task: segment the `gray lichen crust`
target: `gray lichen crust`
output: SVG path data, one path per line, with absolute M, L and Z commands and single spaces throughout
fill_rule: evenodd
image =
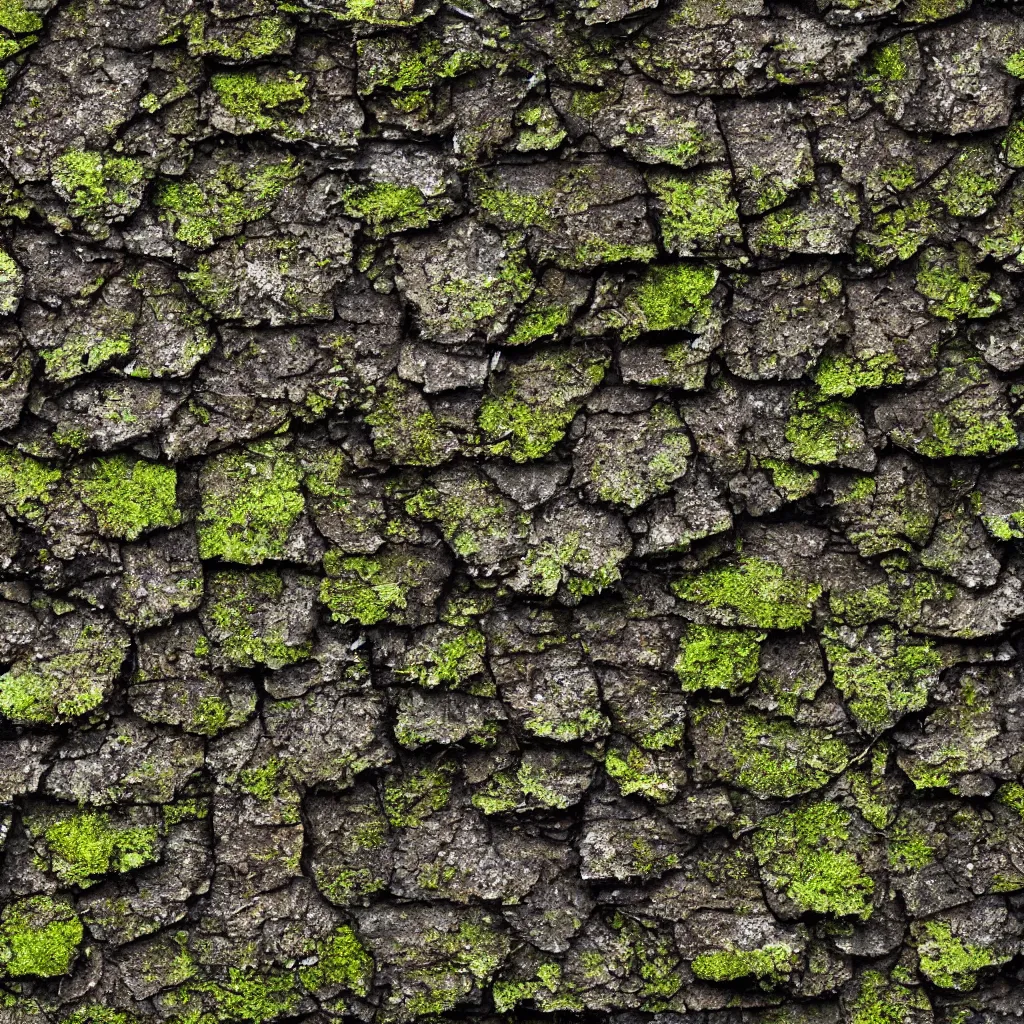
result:
M 1024 1010 L 1024 19 L 1010 0 L 0 0 L 0 1024 L 596 1024 L 1010 1024 Z

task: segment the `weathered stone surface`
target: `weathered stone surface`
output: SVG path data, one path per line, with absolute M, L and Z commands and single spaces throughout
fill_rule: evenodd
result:
M 996 0 L 466 0 L 0 0 L 0 1024 L 466 1024 L 1005 1024 L 1024 1007 L 1024 433 L 1024 20 Z

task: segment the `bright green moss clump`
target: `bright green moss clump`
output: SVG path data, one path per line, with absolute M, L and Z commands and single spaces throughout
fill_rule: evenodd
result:
M 824 357 L 815 369 L 812 375 L 821 395 L 830 398 L 836 397 L 849 398 L 860 388 L 875 388 L 902 383 L 905 373 L 900 366 L 898 357 L 892 353 L 880 353 L 861 359 L 856 359 L 842 352 Z
M 406 608 L 408 591 L 414 585 L 426 563 L 416 556 L 399 551 L 395 551 L 375 556 L 346 556 L 332 550 L 324 555 L 324 567 L 328 577 L 322 581 L 320 599 L 331 611 L 335 621 L 342 622 L 355 621 L 363 625 L 372 625 L 389 619 L 394 620 Z
M 192 54 L 202 56 L 207 55 L 234 61 L 254 60 L 271 55 L 285 47 L 294 39 L 294 30 L 282 16 L 272 16 L 261 18 L 253 27 L 235 35 L 233 40 L 215 35 L 207 36 L 205 31 L 207 20 L 205 15 L 197 14 L 186 17 L 188 49 Z
M 112 825 L 108 815 L 101 812 L 84 811 L 51 824 L 44 832 L 44 841 L 50 857 L 52 871 L 66 884 L 73 884 L 85 887 L 98 881 L 100 876 L 110 873 L 122 873 L 155 861 L 157 857 L 157 827 L 120 827 Z
M 686 176 L 678 175 L 659 177 L 652 182 L 653 191 L 663 203 L 663 211 L 659 216 L 663 241 L 669 251 L 684 255 L 718 249 L 723 242 L 736 241 L 742 237 L 738 217 L 738 205 L 732 193 L 732 175 L 726 170 L 713 170 Z
M 759 668 L 760 646 L 766 634 L 727 628 L 691 624 L 686 627 L 680 641 L 680 654 L 676 660 L 674 668 L 684 690 L 717 689 L 737 690 L 755 680 Z
M 68 902 L 44 896 L 33 896 L 8 903 L 0 917 L 0 973 L 15 978 L 31 976 L 49 978 L 69 974 L 83 936 L 83 925 Z
M 278 162 L 260 163 L 245 167 L 231 163 L 224 164 L 214 173 L 199 180 L 169 181 L 163 183 L 154 195 L 154 203 L 171 225 L 175 238 L 193 247 L 209 247 L 216 239 L 232 234 L 249 222 L 269 214 L 281 191 L 300 174 L 300 165 L 290 156 Z
M 835 684 L 845 697 L 850 711 L 863 728 L 875 732 L 889 728 L 904 715 L 925 708 L 929 682 L 935 680 L 942 665 L 941 655 L 927 641 L 913 643 L 888 626 L 869 634 L 863 628 L 854 634 L 825 631 L 824 645 Z
M 111 156 L 95 151 L 76 151 L 72 150 L 57 158 L 53 166 L 53 182 L 57 191 L 69 204 L 69 214 L 74 217 L 95 217 L 103 214 L 108 206 L 121 207 L 127 205 L 143 180 L 145 171 L 142 164 L 132 158 Z
M 361 996 L 369 995 L 374 969 L 373 958 L 367 951 L 352 928 L 348 926 L 340 926 L 327 938 L 316 945 L 317 963 L 299 969 L 299 978 L 304 987 L 314 992 L 331 987 L 340 987 Z
M 794 405 L 796 411 L 787 422 L 785 436 L 792 446 L 793 458 L 806 465 L 835 465 L 844 456 L 860 449 L 862 442 L 861 422 L 856 409 L 847 403 L 836 400 L 818 402 L 799 396 Z
M 423 687 L 432 688 L 442 685 L 456 687 L 483 670 L 486 639 L 477 628 L 465 628 L 459 635 L 440 642 L 434 647 L 422 651 L 408 667 L 398 670 L 398 674 L 404 675 Z
M 449 804 L 451 790 L 451 782 L 454 766 L 446 762 L 437 767 L 426 767 L 408 777 L 389 780 L 384 788 L 384 812 L 391 826 L 397 828 L 417 828 L 435 811 L 441 810 Z
M 208 579 L 209 617 L 213 624 L 211 634 L 218 641 L 225 656 L 234 664 L 248 668 L 260 663 L 275 670 L 309 657 L 313 644 L 304 640 L 293 640 L 290 634 L 287 607 L 281 604 L 285 586 L 280 575 L 272 571 L 249 573 L 228 571 L 211 574 Z M 293 593 L 298 597 L 302 589 L 311 590 L 317 583 L 315 577 L 297 577 Z M 217 718 L 228 713 L 218 700 L 210 709 Z
M 986 946 L 969 943 L 953 935 L 950 923 L 939 920 L 930 920 L 922 923 L 916 930 L 921 972 L 935 985 L 940 988 L 966 991 L 976 987 L 978 970 L 1009 961 L 1011 957 Z
M 0 0 L 0 26 L 10 32 L 19 34 L 24 33 L 35 33 L 43 28 L 43 20 L 36 12 L 27 10 L 22 0 Z
M 380 237 L 394 232 L 427 227 L 436 217 L 429 209 L 422 191 L 415 186 L 403 186 L 390 183 L 373 183 L 373 184 L 354 186 L 344 194 L 344 212 L 362 220 L 367 231 L 373 236 Z
M 491 454 L 506 456 L 519 463 L 543 457 L 560 441 L 585 398 L 602 380 L 608 365 L 607 357 L 571 350 L 540 353 L 524 364 L 510 368 L 503 390 L 485 397 L 478 418 L 478 424 L 488 442 Z
M 708 316 L 712 307 L 709 299 L 718 279 L 718 270 L 708 265 L 680 263 L 672 266 L 654 267 L 648 270 L 626 303 L 627 322 L 620 327 L 620 334 L 624 341 L 636 337 L 642 333 L 683 329 Z
M 300 489 L 300 469 L 296 458 L 269 443 L 211 457 L 200 475 L 202 502 L 197 522 L 200 554 L 203 559 L 219 556 L 225 560 L 251 565 L 283 556 L 292 527 L 304 508 L 304 499 Z
M 256 72 L 241 71 L 214 74 L 209 82 L 222 107 L 251 130 L 288 132 L 288 111 L 303 113 L 310 107 L 306 93 L 308 82 L 306 76 L 292 71 L 282 72 L 274 76 L 259 77 Z
M 10 448 L 0 448 L 0 502 L 9 515 L 32 523 L 44 518 L 46 508 L 53 499 L 62 476 L 61 471 L 48 465 L 44 462 Z
M 811 621 L 813 606 L 822 593 L 820 585 L 787 575 L 781 566 L 755 557 L 742 557 L 737 564 L 711 570 L 678 581 L 672 585 L 673 592 L 682 600 L 726 611 L 738 624 L 768 629 L 792 629 L 802 627 Z
M 909 1021 L 931 1019 L 931 1007 L 926 994 L 918 987 L 909 987 L 877 971 L 866 971 L 862 978 L 857 996 L 853 1003 L 850 1024 L 905 1024 Z
M 160 527 L 171 527 L 180 524 L 181 515 L 176 502 L 177 474 L 173 467 L 117 455 L 99 459 L 77 471 L 72 478 L 72 485 L 77 491 L 83 503 L 95 514 L 98 528 L 102 534 L 126 540 L 136 540 L 143 532 Z
M 775 944 L 752 950 L 725 950 L 699 954 L 692 963 L 691 968 L 696 977 L 704 981 L 727 982 L 752 977 L 770 986 L 787 979 L 799 962 L 799 956 L 795 951 L 784 945 Z
M 983 318 L 993 315 L 1002 305 L 1002 297 L 987 287 L 991 277 L 989 273 L 976 268 L 977 258 L 967 243 L 961 243 L 951 250 L 931 246 L 921 254 L 916 283 L 916 290 L 929 300 L 929 309 L 934 315 L 952 321 L 958 317 Z
M 851 815 L 834 803 L 823 802 L 767 818 L 754 834 L 754 849 L 760 865 L 773 877 L 778 888 L 803 909 L 820 913 L 867 918 L 871 912 L 871 898 L 875 888 L 873 880 L 863 871 L 855 855 L 848 848 Z
M 694 711 L 692 719 L 699 758 L 712 767 L 717 777 L 763 797 L 790 797 L 819 788 L 845 769 L 850 763 L 850 750 L 844 742 L 823 729 L 798 725 L 793 722 L 718 704 L 712 704 Z
M 635 746 L 631 746 L 626 750 L 611 748 L 605 756 L 604 767 L 609 776 L 616 781 L 623 796 L 637 794 L 655 803 L 663 804 L 671 801 L 678 795 L 678 780 L 659 770 L 656 755 Z

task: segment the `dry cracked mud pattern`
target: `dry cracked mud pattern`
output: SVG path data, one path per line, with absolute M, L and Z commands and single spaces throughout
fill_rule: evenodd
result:
M 1024 1017 L 1024 21 L 1013 3 L 928 0 L 0 0 L 0 1024 L 427 1024 L 999 1024 Z

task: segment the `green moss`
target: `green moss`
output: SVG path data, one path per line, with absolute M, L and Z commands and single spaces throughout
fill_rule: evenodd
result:
M 885 784 L 886 771 L 890 750 L 888 744 L 883 741 L 877 743 L 872 749 L 869 767 L 850 770 L 847 775 L 851 792 L 861 815 L 867 823 L 879 830 L 885 829 L 891 822 L 895 813 L 895 804 L 890 790 Z
M 311 653 L 312 643 L 307 641 L 293 642 L 290 638 L 290 624 L 284 616 L 260 616 L 262 612 L 280 602 L 284 591 L 284 584 L 279 574 L 272 571 L 245 573 L 229 571 L 212 574 L 208 580 L 209 616 L 217 628 L 215 636 L 227 658 L 237 666 L 248 668 L 260 663 L 272 669 L 278 669 L 305 659 Z M 207 713 L 213 720 L 207 723 L 216 733 L 224 723 L 217 721 L 230 710 L 219 702 L 209 707 Z M 301 577 L 295 583 L 300 587 L 311 588 L 317 585 L 315 577 Z M 267 622 L 265 626 L 259 627 L 261 621 Z
M 232 61 L 250 61 L 269 56 L 285 48 L 294 38 L 294 30 L 283 16 L 269 16 L 261 18 L 251 27 L 238 34 L 231 40 L 218 36 L 205 35 L 206 19 L 205 15 L 197 14 L 186 17 L 188 47 L 190 52 L 198 56 L 210 56 Z
M 977 973 L 983 968 L 1005 962 L 1011 958 L 988 947 L 967 942 L 953 935 L 950 924 L 941 920 L 929 920 L 921 923 L 917 933 L 917 944 L 921 971 L 933 984 L 940 988 L 964 991 L 974 988 L 977 983 Z
M 343 207 L 346 213 L 363 221 L 365 229 L 374 237 L 382 237 L 391 233 L 428 226 L 438 215 L 431 212 L 422 191 L 415 186 L 404 186 L 388 183 L 375 183 L 367 185 L 353 186 L 343 196 Z
M 860 388 L 873 388 L 901 384 L 905 375 L 897 356 L 891 353 L 879 353 L 862 359 L 840 353 L 824 357 L 815 369 L 812 376 L 820 394 L 827 398 L 849 398 Z
M 145 172 L 142 164 L 132 158 L 111 156 L 97 151 L 70 150 L 56 159 L 53 165 L 52 178 L 55 188 L 68 203 L 70 216 L 89 218 L 102 216 L 109 206 L 119 207 L 127 205 L 134 189 L 142 183 Z
M 43 896 L 33 896 L 9 902 L 0 916 L 0 973 L 16 978 L 32 976 L 46 978 L 69 974 L 83 938 L 84 930 L 78 916 L 67 901 Z
M 98 459 L 72 475 L 72 486 L 78 493 L 84 505 L 95 514 L 99 531 L 104 535 L 126 540 L 135 540 L 143 533 L 159 527 L 174 527 L 182 521 L 176 501 L 177 475 L 174 467 L 116 455 Z
M 650 268 L 626 301 L 623 312 L 624 320 L 618 328 L 622 340 L 629 340 L 643 333 L 683 329 L 707 318 L 711 311 L 710 295 L 718 279 L 718 270 L 708 265 L 681 263 L 674 265 Z
M 933 181 L 932 186 L 939 196 L 940 200 L 950 214 L 957 217 L 978 217 L 991 207 L 1005 180 L 1005 170 L 997 162 L 992 148 L 986 145 L 968 145 L 962 147 Z
M 907 76 L 907 67 L 902 50 L 901 40 L 896 40 L 873 53 L 872 68 L 875 75 L 886 81 L 901 81 Z
M 140 1024 L 139 1018 L 133 1014 L 97 1004 L 89 1004 L 78 1009 L 69 1015 L 62 1018 L 60 1024 Z
M 659 254 L 655 245 L 613 242 L 601 237 L 594 237 L 581 242 L 574 251 L 571 259 L 567 261 L 568 265 L 576 269 L 595 268 L 608 263 L 629 262 L 649 262 Z
M 257 767 L 244 769 L 239 773 L 239 783 L 242 790 L 261 802 L 268 803 L 276 799 L 279 793 L 284 776 L 282 762 L 277 758 L 271 757 L 263 764 Z
M 996 797 L 999 802 L 1013 809 L 1021 819 L 1024 819 L 1024 786 L 1019 783 L 1006 783 L 1001 786 L 997 792 Z
M 870 732 L 879 732 L 894 725 L 903 715 L 921 710 L 926 706 L 929 682 L 935 681 L 942 666 L 942 657 L 927 640 L 916 643 L 888 626 L 869 634 L 862 628 L 853 637 L 841 631 L 825 630 L 823 641 L 834 683 L 846 699 L 848 708 L 859 725 Z
M 723 747 L 727 754 L 718 770 L 721 777 L 760 796 L 790 797 L 821 787 L 850 764 L 850 752 L 846 744 L 823 729 L 799 726 L 789 721 L 773 719 L 755 712 L 739 711 L 733 707 L 711 706 L 694 712 L 694 725 L 701 725 L 720 751 Z
M 539 354 L 526 363 L 510 369 L 504 389 L 485 397 L 478 418 L 478 424 L 486 439 L 491 454 L 506 456 L 519 463 L 543 457 L 559 442 L 581 406 L 582 400 L 602 380 L 608 364 L 607 357 L 576 350 L 561 350 Z
M 513 306 L 526 301 L 534 290 L 535 281 L 527 260 L 520 235 L 510 235 L 506 239 L 505 255 L 497 275 L 489 273 L 476 275 L 473 280 L 453 279 L 440 286 L 439 291 L 446 298 L 448 326 L 451 330 L 462 331 L 488 323 Z
M 498 398 L 490 397 L 485 399 L 478 421 L 482 431 L 492 438 L 504 438 L 491 445 L 494 454 L 506 454 L 517 462 L 524 462 L 543 457 L 560 441 L 579 408 L 578 402 L 553 411 L 522 401 L 517 401 L 513 395 L 507 394 Z
M 623 550 L 614 550 L 604 562 L 594 567 L 592 553 L 586 542 L 586 537 L 579 531 L 573 530 L 556 540 L 546 540 L 530 548 L 522 564 L 531 592 L 546 597 L 554 597 L 562 583 L 576 600 L 595 595 L 621 578 L 620 563 L 628 552 Z
M 558 223 L 550 210 L 556 192 L 554 188 L 540 195 L 536 195 L 500 188 L 488 180 L 483 180 L 475 192 L 476 201 L 481 208 L 491 214 L 505 227 L 518 228 L 540 227 L 550 229 L 557 229 Z
M 872 215 L 870 230 L 863 229 L 859 232 L 856 250 L 859 257 L 866 260 L 876 267 L 884 267 L 896 260 L 909 260 L 938 228 L 932 204 L 925 197 L 917 196 L 895 209 L 876 212 Z
M 51 824 L 45 831 L 44 838 L 53 871 L 64 884 L 86 887 L 98 881 L 100 876 L 111 873 L 123 873 L 153 862 L 157 859 L 157 844 L 158 836 L 156 827 L 120 827 L 112 825 L 108 815 L 102 812 L 84 811 Z
M 872 909 L 871 899 L 875 886 L 873 880 L 862 869 L 855 855 L 847 848 L 851 815 L 833 802 L 822 802 L 766 818 L 754 834 L 753 846 L 759 863 L 774 876 L 780 889 L 802 909 L 839 916 L 869 917 Z
M 200 556 L 205 559 L 219 556 L 225 560 L 251 565 L 283 556 L 291 529 L 304 509 L 304 501 L 300 488 L 300 470 L 296 457 L 269 444 L 214 456 L 206 462 L 200 478 L 202 497 L 197 523 Z
M 338 986 L 363 997 L 369 994 L 373 976 L 374 966 L 373 959 L 351 927 L 344 925 L 339 927 L 326 939 L 316 944 L 315 953 L 317 963 L 301 967 L 298 972 L 301 983 L 308 991 L 315 992 L 328 987 Z
M 527 309 L 519 319 L 507 339 L 508 345 L 525 345 L 537 340 L 555 335 L 558 329 L 569 323 L 572 307 L 561 304 L 554 304 Z M 536 294 L 531 302 L 532 307 L 536 301 Z
M 377 88 L 385 87 L 399 93 L 415 94 L 433 87 L 439 80 L 457 77 L 489 63 L 490 55 L 484 52 L 461 49 L 445 49 L 437 38 L 427 38 L 419 45 L 412 36 L 392 35 L 382 40 L 374 39 L 361 41 L 356 45 L 360 69 L 360 92 L 365 95 L 374 92 Z
M 18 34 L 25 33 L 34 33 L 40 31 L 44 25 L 43 20 L 38 13 L 28 10 L 22 0 L 0 0 L 0 26 L 10 32 Z
M 931 458 L 968 457 L 999 454 L 1014 450 L 1018 445 L 1018 437 L 1012 420 L 1005 413 L 999 413 L 994 419 L 986 420 L 966 409 L 958 409 L 956 401 L 947 408 L 949 412 L 933 412 L 929 426 L 929 435 L 914 446 L 919 453 Z
M 631 746 L 626 750 L 611 748 L 605 756 L 604 766 L 607 773 L 618 785 L 623 796 L 639 795 L 655 803 L 662 804 L 671 802 L 678 793 L 678 783 L 660 771 L 653 755 L 639 747 Z
M 652 182 L 652 190 L 664 205 L 659 220 L 664 245 L 670 251 L 685 254 L 719 248 L 723 241 L 737 240 L 741 237 L 738 219 L 738 205 L 732 193 L 732 175 L 726 170 L 711 170 L 687 176 L 678 175 L 657 177 Z
M 400 670 L 399 674 L 409 677 L 421 686 L 432 688 L 442 685 L 456 687 L 482 670 L 486 643 L 484 635 L 478 629 L 468 628 L 458 636 L 441 642 L 434 648 L 423 652 L 416 662 Z
M 958 317 L 975 318 L 989 317 L 1001 307 L 1002 299 L 999 294 L 987 288 L 991 274 L 976 268 L 977 258 L 968 244 L 960 243 L 952 249 L 930 247 L 921 254 L 916 281 L 916 290 L 929 300 L 929 309 L 936 316 L 952 321 Z
M 710 570 L 678 581 L 671 586 L 673 591 L 681 600 L 728 611 L 739 624 L 768 629 L 798 629 L 811 621 L 813 606 L 822 593 L 820 585 L 787 575 L 781 566 L 755 557 L 742 557 L 737 564 Z
M 363 419 L 371 427 L 374 445 L 378 452 L 389 460 L 403 465 L 422 466 L 436 466 L 449 459 L 453 453 L 452 437 L 419 394 L 408 385 L 396 378 L 390 378 L 376 398 L 372 409 Z
M 720 627 L 691 624 L 685 628 L 680 641 L 680 653 L 673 667 L 685 692 L 703 689 L 724 689 L 735 692 L 753 681 L 757 675 L 760 657 L 760 646 L 766 634 Z
M 331 610 L 334 620 L 340 622 L 355 621 L 363 625 L 372 625 L 392 618 L 406 608 L 408 591 L 414 585 L 426 563 L 417 557 L 397 552 L 374 556 L 346 556 L 330 550 L 324 557 L 324 567 L 328 577 L 321 584 L 320 599 Z
M 405 503 L 405 508 L 409 515 L 440 524 L 446 540 L 461 557 L 473 556 L 490 542 L 506 539 L 512 534 L 525 537 L 529 523 L 529 517 L 520 513 L 491 485 L 479 477 L 467 477 L 456 493 L 442 494 L 434 488 L 426 487 Z
M 60 470 L 30 456 L 23 455 L 13 448 L 0 448 L 0 500 L 8 514 L 30 523 L 36 523 L 44 517 L 46 509 L 56 494 L 62 475 Z
M 384 786 L 384 811 L 389 823 L 396 828 L 417 828 L 435 811 L 445 808 L 450 800 L 452 776 L 455 770 L 454 765 L 444 762 L 436 767 L 426 767 L 403 779 L 389 779 Z
M 194 983 L 186 988 L 185 997 L 188 1002 L 192 993 L 206 995 L 213 1019 L 229 1024 L 241 1021 L 247 1024 L 266 1024 L 279 1018 L 290 1016 L 302 999 L 293 974 L 265 973 L 229 967 L 227 980 L 221 982 L 207 981 Z M 209 1019 L 205 1015 L 199 1018 L 198 1024 Z
M 787 980 L 799 962 L 799 954 L 787 946 L 778 943 L 751 950 L 723 950 L 699 954 L 690 965 L 694 976 L 704 981 L 725 982 L 752 977 L 770 987 Z
M 856 409 L 847 403 L 837 400 L 815 401 L 808 397 L 798 396 L 794 403 L 796 411 L 788 420 L 786 426 L 786 439 L 792 446 L 793 456 L 797 461 L 810 465 L 831 465 L 837 463 L 843 456 L 859 450 L 861 446 L 860 419 Z
M 869 970 L 862 976 L 856 998 L 853 1003 L 850 1024 L 905 1024 L 909 1021 L 931 1019 L 931 1007 L 926 994 L 918 987 L 909 987 L 895 980 L 896 970 L 891 978 L 878 971 Z
M 41 352 L 45 367 L 45 374 L 48 379 L 59 381 L 71 380 L 86 373 L 101 369 L 119 357 L 130 355 L 132 348 L 132 317 L 125 313 L 111 318 L 109 334 L 97 335 L 91 332 L 71 334 L 61 345 Z
M 29 725 L 50 725 L 82 716 L 99 706 L 105 697 L 107 685 L 112 681 L 124 660 L 127 644 L 120 636 L 112 638 L 109 632 L 90 625 L 83 627 L 68 653 L 60 654 L 47 660 L 19 662 L 0 677 L 0 713 L 18 723 Z
M 558 148 L 567 135 L 554 111 L 541 106 L 532 106 L 519 111 L 516 120 L 520 127 L 516 140 L 516 149 L 520 152 L 551 151 Z
M 935 860 L 935 846 L 930 840 L 927 834 L 914 829 L 906 819 L 901 818 L 896 822 L 887 835 L 888 849 L 888 864 L 893 871 L 903 873 L 918 871 Z
M 1007 131 L 1003 144 L 1003 151 L 1006 162 L 1010 167 L 1017 168 L 1024 167 L 1024 120 L 1017 120 L 1012 123 Z
M 211 77 L 210 84 L 222 108 L 255 131 L 277 131 L 289 135 L 289 112 L 305 113 L 310 106 L 306 92 L 308 81 L 305 75 L 290 71 L 262 77 L 251 71 L 217 73 Z
M 212 245 L 216 239 L 235 233 L 247 223 L 269 214 L 282 190 L 299 175 L 301 166 L 295 159 L 288 157 L 278 162 L 243 166 L 230 163 L 220 166 L 213 174 L 199 181 L 165 181 L 156 191 L 153 202 L 171 226 L 175 237 L 189 246 L 202 248 Z
M 1007 72 L 1018 78 L 1024 78 L 1024 49 L 1015 52 L 1008 57 L 1004 65 Z

